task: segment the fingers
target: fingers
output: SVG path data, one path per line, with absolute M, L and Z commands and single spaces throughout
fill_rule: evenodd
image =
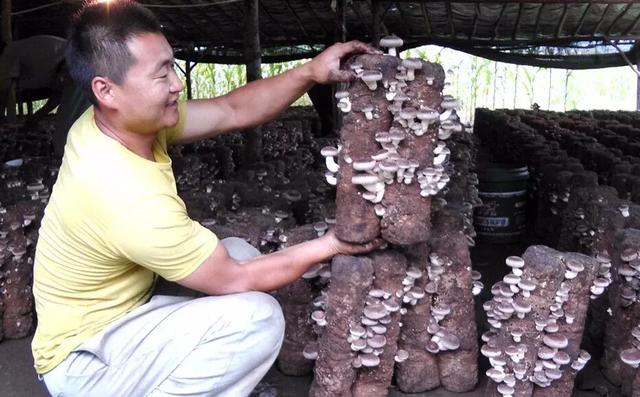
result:
M 329 79 L 334 82 L 351 82 L 351 81 L 355 80 L 356 76 L 352 71 L 344 70 L 331 70 L 329 73 Z
M 367 44 L 360 41 L 355 40 L 350 42 L 346 44 L 350 44 L 352 48 L 352 52 L 357 52 L 371 54 L 373 55 L 378 54 L 382 54 L 383 52 Z

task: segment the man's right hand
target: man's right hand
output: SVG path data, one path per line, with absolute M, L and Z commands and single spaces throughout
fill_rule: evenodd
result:
M 329 246 L 333 253 L 333 255 L 355 255 L 369 252 L 379 248 L 385 245 L 385 241 L 379 238 L 365 244 L 358 244 L 346 242 L 338 239 L 333 230 L 329 230 L 323 237 Z

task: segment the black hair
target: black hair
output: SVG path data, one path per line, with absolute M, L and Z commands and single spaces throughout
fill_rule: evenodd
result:
M 88 2 L 74 15 L 69 34 L 69 39 L 66 51 L 66 63 L 70 76 L 88 96 L 93 104 L 98 104 L 91 87 L 91 82 L 97 75 L 108 78 L 117 84 L 122 84 L 128 70 L 136 61 L 129 50 L 127 43 L 132 37 L 147 33 L 161 33 L 161 25 L 155 15 L 146 8 L 132 0 L 115 0 L 111 2 L 99 2 L 94 0 Z

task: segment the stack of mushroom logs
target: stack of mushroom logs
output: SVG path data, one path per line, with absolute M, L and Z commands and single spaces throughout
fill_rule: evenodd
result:
M 478 291 L 482 284 L 471 273 L 469 246 L 474 241 L 469 215 L 478 193 L 467 184 L 477 183 L 477 177 L 461 178 L 461 183 L 451 186 L 451 202 L 447 203 L 448 183 L 454 177 L 450 146 L 445 143 L 453 135 L 466 135 L 455 113 L 456 99 L 441 95 L 445 74 L 440 66 L 419 60 L 401 60 L 394 55 L 361 55 L 351 60 L 350 66 L 359 77 L 347 90 L 337 92 L 338 106 L 344 115 L 340 147 L 322 149 L 328 166 L 327 181 L 337 187 L 336 212 L 336 233 L 341 240 L 364 244 L 380 236 L 391 244 L 387 249 L 359 257 L 339 256 L 332 260 L 329 288 L 313 301 L 312 323 L 319 339 L 305 343 L 304 356 L 315 361 L 315 376 L 310 391 L 310 396 L 386 396 L 395 370 L 398 388 L 407 392 L 419 392 L 440 386 L 457 391 L 471 390 L 477 382 L 477 347 L 473 305 L 472 285 Z M 279 368 L 303 373 L 304 364 L 294 368 L 283 360 L 294 355 L 304 338 L 314 337 L 296 318 L 287 318 L 287 331 Z M 454 157 L 462 171 L 469 170 L 471 157 L 467 141 L 460 139 L 463 155 Z M 299 284 L 290 288 L 300 288 L 307 302 L 317 289 Z M 432 218 L 438 237 L 431 239 L 432 197 L 436 196 Z M 291 322 L 298 331 L 289 330 Z M 292 309 L 285 306 L 285 316 Z
M 33 323 L 33 299 L 31 287 L 34 248 L 42 212 L 48 199 L 48 191 L 42 183 L 42 178 L 35 178 L 28 184 L 24 182 L 25 177 L 19 168 L 6 168 L 0 174 L 1 179 L 5 179 L 8 189 L 4 193 L 4 203 L 11 204 L 4 207 L 0 206 L 0 312 L 2 320 L 0 327 L 0 341 L 4 337 L 13 339 L 26 337 L 32 331 Z
M 640 309 L 638 293 L 640 289 L 640 229 L 624 229 L 617 232 L 615 236 L 615 240 L 610 250 L 613 267 L 614 281 L 609 289 L 610 317 L 605 331 L 603 364 L 606 377 L 615 384 L 621 384 L 623 395 L 640 396 L 640 375 L 637 370 L 640 363 Z
M 556 397 L 572 395 L 576 373 L 581 370 L 590 358 L 589 353 L 579 349 L 590 296 L 596 292 L 592 287 L 597 280 L 611 276 L 608 272 L 610 265 L 599 263 L 595 258 L 576 253 L 562 253 L 544 246 L 533 246 L 528 248 L 522 257 L 508 257 L 506 263 L 513 271 L 492 287 L 493 299 L 484 304 L 491 330 L 481 335 L 484 343 L 480 352 L 488 358 L 492 367 L 486 372 L 490 381 L 487 387 L 487 396 L 537 396 Z

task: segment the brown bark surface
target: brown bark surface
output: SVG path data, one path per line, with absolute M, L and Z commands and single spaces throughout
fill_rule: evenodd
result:
M 379 357 L 381 362 L 377 367 L 369 368 L 363 367 L 359 369 L 357 378 L 352 389 L 353 397 L 386 397 L 393 375 L 395 363 L 394 359 L 398 346 L 398 339 L 400 332 L 399 324 L 401 320 L 400 311 L 390 313 L 391 322 L 386 324 L 387 330 L 385 335 L 387 340 L 383 353 Z M 406 275 L 407 259 L 399 252 L 391 250 L 386 250 L 374 253 L 369 256 L 372 261 L 375 276 L 372 288 L 380 289 L 392 293 L 402 287 L 402 281 Z
M 348 339 L 350 325 L 359 324 L 364 306 L 364 299 L 372 284 L 373 268 L 370 259 L 365 257 L 335 256 L 332 262 L 332 279 L 328 291 L 326 317 L 328 323 L 319 342 L 319 355 L 314 370 L 315 376 L 309 392 L 309 397 L 348 397 L 352 395 L 351 387 L 356 377 L 356 371 L 351 364 L 356 355 L 351 349 Z
M 430 339 L 430 335 L 427 331 L 427 327 L 431 314 L 432 296 L 428 294 L 414 306 L 408 307 L 407 313 L 402 318 L 403 325 L 398 343 L 398 347 L 405 350 L 409 353 L 409 358 L 404 362 L 396 365 L 396 380 L 398 388 L 405 393 L 417 393 L 434 389 L 440 386 L 439 374 L 436 355 L 430 353 L 425 350 L 425 346 Z M 423 288 L 429 280 L 426 274 L 426 266 L 430 251 L 428 243 L 423 243 L 403 248 L 408 261 L 408 266 L 414 266 L 424 271 L 425 275 L 415 281 L 415 286 Z

